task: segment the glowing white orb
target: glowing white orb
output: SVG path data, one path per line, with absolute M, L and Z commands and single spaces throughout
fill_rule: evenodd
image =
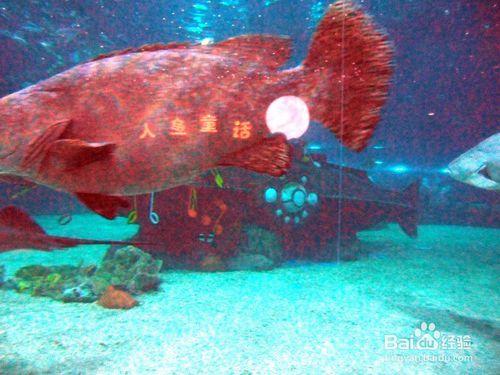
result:
M 269 106 L 266 113 L 266 123 L 271 133 L 283 133 L 288 140 L 291 139 L 299 138 L 308 130 L 310 118 L 308 108 L 305 102 L 297 96 L 283 96 L 273 101 Z
M 202 39 L 200 42 L 201 45 L 206 46 L 210 45 L 214 43 L 214 39 L 209 37 Z

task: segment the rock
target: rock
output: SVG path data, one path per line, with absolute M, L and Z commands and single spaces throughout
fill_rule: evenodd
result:
M 48 267 L 40 265 L 33 265 L 20 268 L 15 274 L 14 278 L 7 280 L 18 293 L 28 293 L 34 296 L 44 296 L 65 302 L 94 302 L 105 292 L 110 285 L 120 285 L 129 292 L 138 294 L 157 287 L 160 281 L 159 272 L 161 265 L 161 261 L 156 261 L 148 254 L 132 246 L 128 246 L 117 250 L 108 256 L 98 268 L 94 265 L 86 266 L 75 266 L 67 265 Z
M 77 302 L 90 303 L 96 301 L 98 297 L 94 292 L 91 283 L 86 282 L 77 286 L 64 289 L 62 293 L 62 302 Z
M 238 271 L 246 270 L 249 271 L 256 271 L 269 270 L 274 268 L 276 264 L 270 259 L 263 255 L 259 254 L 240 253 L 236 257 L 232 258 L 227 261 L 227 270 Z
M 90 279 L 92 283 L 95 294 L 100 295 L 111 285 L 115 285 L 120 286 L 124 289 L 133 294 L 139 294 L 152 289 L 156 289 L 160 282 L 159 274 L 162 264 L 162 260 L 154 260 L 150 254 L 144 252 L 133 246 L 127 246 L 119 249 L 110 251 L 105 257 L 101 266 L 97 268 L 94 274 Z
M 37 277 L 44 277 L 52 273 L 50 268 L 40 265 L 30 265 L 21 268 L 16 271 L 15 276 L 16 278 L 27 279 L 33 279 Z
M 4 284 L 5 280 L 5 267 L 6 266 L 0 265 L 0 286 L 2 286 Z
M 201 260 L 198 266 L 198 269 L 202 271 L 211 272 L 223 271 L 226 270 L 226 265 L 219 255 L 208 254 Z
M 264 270 L 269 270 L 274 268 L 283 262 L 283 250 L 280 238 L 272 232 L 260 227 L 253 225 L 246 225 L 244 229 L 247 239 L 240 247 L 239 253 L 226 261 L 228 270 L 253 270 L 257 271 Z
M 253 225 L 247 225 L 243 228 L 247 238 L 246 244 L 241 245 L 240 251 L 241 253 L 256 254 L 262 255 L 269 259 L 277 266 L 283 262 L 283 250 L 281 240 L 275 233 L 260 227 Z
M 125 291 L 118 289 L 113 286 L 108 286 L 104 292 L 98 300 L 98 304 L 105 308 L 114 309 L 129 309 L 137 305 L 138 303 L 130 294 Z

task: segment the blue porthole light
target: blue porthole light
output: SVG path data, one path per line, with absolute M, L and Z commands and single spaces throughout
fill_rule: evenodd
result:
M 276 202 L 278 195 L 276 189 L 269 187 L 271 188 L 266 189 L 264 193 L 264 198 L 267 203 L 272 203 Z
M 298 189 L 296 190 L 295 190 L 292 196 L 292 199 L 294 203 L 297 207 L 301 207 L 305 204 L 306 198 L 306 193 L 304 190 Z
M 318 195 L 315 193 L 310 193 L 307 197 L 307 202 L 311 205 L 316 205 L 318 202 Z

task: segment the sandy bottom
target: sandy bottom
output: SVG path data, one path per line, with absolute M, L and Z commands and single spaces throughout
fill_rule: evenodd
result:
M 385 229 L 360 233 L 363 245 L 372 254 L 363 260 L 338 264 L 290 264 L 271 272 L 241 272 L 223 273 L 167 272 L 162 275 L 163 283 L 160 291 L 139 297 L 140 307 L 127 311 L 106 310 L 95 304 L 65 304 L 45 298 L 35 298 L 0 289 L 0 374 L 338 374 L 500 374 L 499 353 L 499 266 L 500 230 L 443 226 L 421 226 L 419 240 L 407 239 L 397 227 L 392 225 Z M 97 263 L 106 247 L 88 246 L 50 253 L 19 251 L 0 254 L 0 264 L 6 265 L 9 276 L 20 266 L 34 263 L 57 264 Z M 89 215 L 75 216 L 69 225 L 60 228 L 52 217 L 39 217 L 38 221 L 52 233 L 76 236 L 124 238 L 133 234 L 137 227 L 126 225 L 122 219 L 110 222 Z M 438 349 L 393 349 L 384 347 L 385 335 L 396 335 L 398 339 L 415 338 L 415 330 L 423 322 L 434 323 L 435 329 L 426 333 L 447 337 L 449 346 L 461 346 L 459 340 L 471 341 L 470 349 L 447 349 L 440 340 Z

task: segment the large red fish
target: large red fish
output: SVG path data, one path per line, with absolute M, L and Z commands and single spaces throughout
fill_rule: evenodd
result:
M 110 218 L 124 201 L 120 196 L 158 191 L 187 183 L 202 172 L 218 166 L 236 166 L 275 176 L 285 173 L 290 164 L 290 150 L 283 134 L 271 134 L 266 126 L 265 117 L 267 108 L 277 98 L 290 95 L 298 97 L 307 104 L 311 117 L 335 133 L 345 145 L 355 150 L 363 150 L 379 119 L 379 112 L 386 99 L 391 71 L 391 51 L 384 35 L 378 31 L 368 16 L 347 0 L 331 5 L 317 29 L 305 61 L 298 68 L 279 70 L 291 56 L 291 43 L 288 38 L 264 35 L 251 35 L 236 37 L 208 46 L 179 43 L 149 45 L 110 53 L 70 69 L 39 83 L 0 99 L 0 173 L 18 176 L 57 189 L 74 193 L 93 210 Z

